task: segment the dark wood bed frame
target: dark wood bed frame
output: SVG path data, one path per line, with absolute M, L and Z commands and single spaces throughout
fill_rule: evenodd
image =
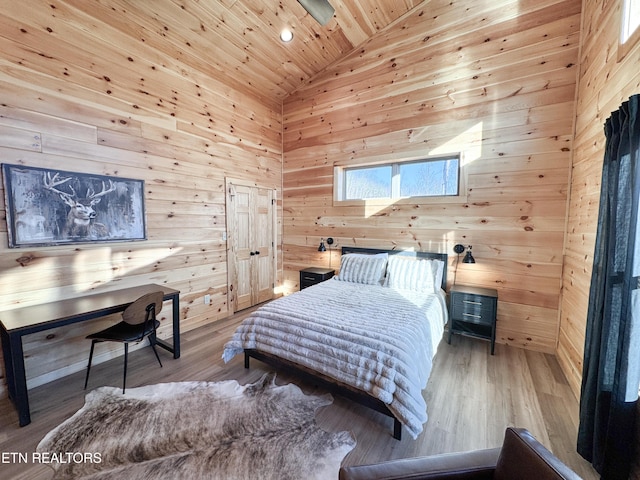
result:
M 387 404 L 361 390 L 355 388 L 298 364 L 255 349 L 244 349 L 244 364 L 245 368 L 249 369 L 250 358 L 252 357 L 277 369 L 298 376 L 304 381 L 317 385 L 330 392 L 344 397 L 393 418 L 394 422 L 393 438 L 401 441 L 402 424 L 390 411 Z M 342 254 L 353 253 L 373 254 L 382 253 L 405 255 L 421 258 L 435 259 L 444 261 L 444 270 L 441 288 L 445 289 L 447 273 L 447 254 L 436 253 L 362 248 L 356 247 L 342 247 Z

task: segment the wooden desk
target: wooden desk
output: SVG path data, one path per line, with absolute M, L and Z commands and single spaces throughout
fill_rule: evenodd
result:
M 144 294 L 160 290 L 164 292 L 164 300 L 172 300 L 173 330 L 173 345 L 157 338 L 157 345 L 173 353 L 174 358 L 180 358 L 179 301 L 179 291 L 155 284 L 150 284 L 130 288 L 90 295 L 0 312 L 0 331 L 9 397 L 15 405 L 18 412 L 20 426 L 25 426 L 31 422 L 26 381 L 22 336 L 92 319 L 124 311 L 128 305 Z

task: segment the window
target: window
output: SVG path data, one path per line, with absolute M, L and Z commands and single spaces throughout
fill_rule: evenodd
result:
M 355 200 L 389 198 L 393 199 L 413 197 L 457 196 L 459 192 L 459 178 L 460 162 L 458 157 L 448 157 L 378 165 L 353 167 L 345 167 L 337 172 L 341 177 L 339 193 L 339 200 Z
M 637 44 L 640 37 L 640 0 L 624 0 L 623 4 L 620 28 L 620 37 L 618 49 L 618 61 L 622 60 L 627 53 Z
M 623 44 L 627 42 L 635 31 L 640 25 L 640 0 L 625 0 L 624 4 L 622 25 L 621 32 L 621 43 Z

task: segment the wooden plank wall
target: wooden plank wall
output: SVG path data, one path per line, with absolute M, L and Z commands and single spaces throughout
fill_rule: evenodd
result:
M 453 248 L 456 243 L 472 244 L 477 264 L 457 267 L 457 283 L 497 288 L 499 295 L 497 342 L 554 353 L 557 340 L 562 260 L 570 166 L 581 4 L 579 0 L 514 1 L 510 0 L 459 2 L 436 0 L 423 4 L 287 98 L 284 104 L 284 225 L 285 285 L 295 290 L 300 267 L 329 265 L 329 254 L 316 251 L 321 237 L 334 237 L 340 245 L 391 247 L 448 252 L 455 270 Z M 461 201 L 342 206 L 333 203 L 333 166 L 372 161 L 409 158 L 451 152 L 464 154 L 466 185 Z M 332 266 L 339 265 L 338 250 L 331 255 Z
M 173 37 L 173 32 L 130 9 L 128 15 L 116 14 L 101 2 L 64 1 L 3 2 L 0 24 L 0 153 L 1 162 L 141 179 L 145 181 L 148 241 L 62 247 L 8 249 L 4 214 L 0 223 L 0 310 L 149 282 L 165 284 L 181 291 L 181 321 L 184 331 L 227 316 L 227 276 L 225 230 L 225 176 L 276 188 L 280 197 L 282 150 L 281 102 L 262 98 L 237 79 L 229 80 L 197 56 L 208 54 L 202 50 L 184 51 L 186 45 Z M 86 367 L 89 345 L 84 336 L 114 320 L 107 319 L 28 337 L 24 343 L 30 387 Z M 115 354 L 102 345 L 98 361 Z M 170 322 L 165 322 L 160 336 L 168 336 Z M 211 295 L 212 305 L 204 305 L 203 295 Z M 161 313 L 165 319 L 170 313 L 169 307 Z M 115 355 L 122 354 L 122 347 L 117 345 Z
M 584 6 L 578 96 L 576 111 L 576 130 L 572 163 L 572 176 L 566 247 L 565 251 L 560 333 L 557 356 L 575 394 L 579 397 L 584 349 L 586 320 L 596 232 L 605 141 L 603 126 L 610 113 L 618 109 L 621 103 L 634 94 L 640 93 L 640 43 L 619 62 L 617 56 L 617 47 L 622 1 L 584 0 Z

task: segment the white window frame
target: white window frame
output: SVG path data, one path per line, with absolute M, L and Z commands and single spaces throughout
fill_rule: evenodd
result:
M 391 203 L 407 204 L 414 203 L 424 204 L 433 203 L 467 203 L 466 188 L 466 172 L 462 153 L 432 156 L 423 156 L 390 161 L 382 161 L 362 163 L 356 163 L 348 162 L 343 165 L 334 164 L 334 184 L 333 195 L 334 205 L 350 206 L 355 205 L 385 205 Z M 345 199 L 345 171 L 350 169 L 383 166 L 391 166 L 394 173 L 398 170 L 400 165 L 404 163 L 413 163 L 422 161 L 454 159 L 458 159 L 458 195 L 444 195 L 380 198 L 356 199 Z M 399 192 L 399 175 L 392 175 L 392 192 L 394 188 Z

